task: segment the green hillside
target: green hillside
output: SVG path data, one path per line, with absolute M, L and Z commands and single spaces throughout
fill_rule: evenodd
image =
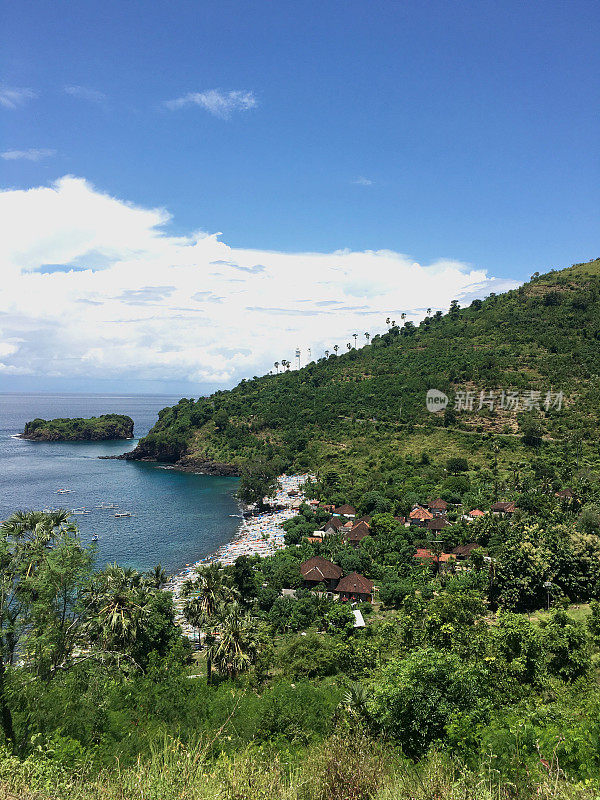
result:
M 158 422 L 130 457 L 164 460 L 192 468 L 218 463 L 238 466 L 259 458 L 275 461 L 282 469 L 334 470 L 346 496 L 358 494 L 376 485 L 396 483 L 398 469 L 410 458 L 421 457 L 440 464 L 450 456 L 465 456 L 474 468 L 488 468 L 493 460 L 500 472 L 512 469 L 531 453 L 532 445 L 560 465 L 566 477 L 584 463 L 593 464 L 597 458 L 595 445 L 600 413 L 600 259 L 537 276 L 516 290 L 472 302 L 467 309 L 454 304 L 448 313 L 431 315 L 416 326 L 409 322 L 372 337 L 367 345 L 313 362 L 301 370 L 243 380 L 236 388 L 194 401 L 186 399 L 160 412 Z M 450 399 L 446 412 L 429 413 L 425 400 L 428 389 L 443 391 Z M 473 409 L 454 411 L 456 399 L 472 391 Z M 508 392 L 516 393 L 520 408 L 498 408 L 502 390 L 506 391 L 504 406 L 510 405 Z M 494 392 L 496 407 L 480 406 L 480 391 Z M 523 411 L 527 399 L 540 410 Z

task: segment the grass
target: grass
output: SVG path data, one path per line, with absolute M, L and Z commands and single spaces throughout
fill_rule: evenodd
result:
M 571 783 L 556 763 L 536 770 L 525 769 L 520 779 L 502 780 L 494 769 L 485 763 L 477 770 L 471 770 L 441 754 L 434 753 L 417 765 L 407 761 L 397 752 L 355 729 L 344 729 L 322 744 L 307 751 L 301 760 L 286 752 L 272 753 L 257 747 L 251 747 L 231 757 L 223 756 L 211 761 L 206 754 L 211 743 L 202 741 L 186 746 L 176 740 L 166 739 L 156 744 L 150 757 L 125 770 L 117 765 L 95 777 L 88 778 L 53 767 L 52 760 L 21 763 L 9 757 L 0 760 L 0 800 L 510 800 L 599 800 L 600 783 Z
M 565 610 L 569 617 L 576 622 L 585 622 L 591 613 L 589 604 L 576 604 L 568 606 Z M 548 622 L 554 609 L 551 606 L 550 610 L 539 610 L 526 615 L 532 623 L 538 625 L 543 622 Z

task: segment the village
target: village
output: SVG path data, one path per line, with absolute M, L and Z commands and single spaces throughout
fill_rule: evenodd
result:
M 298 563 L 298 580 L 291 579 L 279 590 L 282 598 L 294 599 L 307 590 L 331 600 L 347 603 L 352 607 L 357 627 L 365 627 L 364 619 L 358 608 L 359 604 L 380 602 L 377 581 L 357 570 L 346 570 L 319 551 L 330 542 L 339 542 L 343 547 L 358 550 L 364 540 L 373 535 L 371 514 L 359 516 L 356 507 L 346 503 L 337 506 L 306 497 L 305 488 L 314 479 L 310 474 L 280 475 L 276 492 L 269 498 L 264 498 L 264 508 L 249 507 L 245 509 L 241 526 L 235 538 L 210 555 L 171 578 L 165 588 L 173 592 L 178 622 L 188 639 L 197 640 L 198 631 L 191 626 L 185 616 L 185 586 L 209 563 L 231 568 L 239 557 L 270 557 L 290 547 L 311 546 L 315 554 Z M 489 515 L 499 520 L 510 520 L 518 510 L 515 500 L 501 500 L 493 503 L 487 511 L 477 508 L 462 512 L 439 496 L 421 504 L 415 504 L 407 516 L 394 516 L 393 521 L 399 527 L 405 529 L 408 540 L 414 542 L 412 557 L 416 564 L 438 576 L 453 574 L 473 568 L 490 568 L 494 562 L 479 542 L 475 540 L 448 547 L 453 538 L 452 531 L 458 522 L 468 525 Z M 308 508 L 322 519 L 325 511 L 328 517 L 320 527 L 303 536 L 301 542 L 286 544 L 287 528 Z M 556 498 L 566 502 L 573 498 L 573 491 L 568 488 L 555 493 Z

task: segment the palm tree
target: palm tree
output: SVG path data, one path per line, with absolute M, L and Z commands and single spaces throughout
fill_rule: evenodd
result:
M 208 617 L 214 617 L 223 599 L 229 598 L 233 595 L 233 591 L 226 582 L 219 563 L 217 562 L 196 569 L 196 579 L 185 583 L 184 592 L 186 596 L 193 595 L 199 602 L 202 613 Z
M 167 574 L 161 564 L 158 564 L 150 571 L 143 576 L 145 584 L 154 589 L 159 589 L 167 582 Z
M 214 630 L 216 619 L 223 605 L 236 599 L 236 592 L 227 584 L 218 562 L 196 570 L 197 578 L 194 582 L 187 582 L 184 586 L 184 592 L 188 595 L 193 592 L 194 596 L 186 603 L 183 610 L 184 616 L 190 625 L 196 628 L 206 628 L 207 656 L 207 684 L 212 682 L 212 666 L 214 654 L 215 634 Z
M 386 320 L 386 325 L 390 326 L 391 322 L 391 321 L 390 317 L 387 317 Z
M 352 335 L 355 341 L 355 350 L 356 348 L 356 344 L 358 336 L 358 334 L 356 333 L 352 334 Z
M 61 509 L 50 513 L 37 511 L 17 511 L 1 524 L 0 529 L 2 533 L 18 540 L 34 541 L 47 544 L 56 536 L 58 529 L 64 528 L 72 532 L 76 530 L 74 524 L 70 522 L 71 512 Z
M 401 318 L 403 322 L 406 318 L 406 313 L 402 312 L 404 313 L 401 313 Z
M 350 683 L 347 688 L 337 709 L 344 713 L 355 721 L 363 721 L 367 720 L 369 716 L 368 707 L 369 693 L 362 684 L 356 683 Z
M 328 358 L 329 358 L 330 352 L 329 350 L 325 350 L 324 353 L 325 351 L 325 357 Z
M 242 672 L 247 671 L 256 659 L 257 647 L 254 622 L 250 616 L 244 613 L 239 603 L 235 602 L 225 608 L 220 621 L 219 632 L 219 638 L 212 643 L 210 648 L 212 659 L 221 673 L 227 674 L 229 678 L 234 678 Z
M 147 612 L 147 604 L 149 597 L 149 589 L 144 586 L 141 575 L 137 571 L 114 564 L 106 567 L 88 593 L 88 607 L 92 614 L 90 625 L 92 638 L 97 638 L 105 650 L 127 652 L 135 642 L 143 626 Z
M 426 311 L 427 316 L 429 316 L 430 315 L 432 310 L 431 308 L 427 308 Z
M 339 349 L 339 344 L 338 346 L 337 344 L 333 346 L 333 348 L 336 354 L 336 356 Z
M 274 365 L 276 369 L 278 375 L 279 363 L 277 360 L 275 363 L 274 361 Z
M 364 335 L 367 341 L 368 344 L 370 339 L 370 334 L 369 332 L 365 332 Z
M 350 351 L 352 347 L 351 343 L 347 343 L 347 345 L 346 345 L 348 350 Z

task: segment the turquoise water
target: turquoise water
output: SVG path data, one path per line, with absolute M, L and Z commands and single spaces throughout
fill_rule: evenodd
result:
M 97 534 L 97 565 L 115 561 L 142 570 L 161 563 L 170 573 L 210 553 L 233 536 L 239 525 L 239 508 L 234 496 L 238 479 L 186 474 L 154 464 L 99 459 L 98 456 L 119 454 L 134 447 L 137 440 L 91 443 L 40 443 L 12 438 L 22 431 L 26 421 L 36 418 L 85 417 L 113 412 L 127 414 L 135 420 L 135 437 L 142 437 L 155 423 L 159 409 L 178 402 L 179 397 L 156 396 L 40 395 L 0 394 L 0 520 L 17 509 L 70 508 L 88 508 L 92 513 L 75 516 L 85 542 Z M 115 510 L 95 508 L 103 503 L 118 505 L 118 510 L 132 512 L 130 517 L 114 518 Z M 60 495 L 55 492 L 60 488 L 73 489 L 73 494 Z

